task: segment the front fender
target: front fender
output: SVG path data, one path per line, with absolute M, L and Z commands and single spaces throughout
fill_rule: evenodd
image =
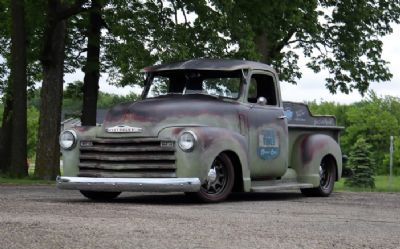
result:
M 240 162 L 244 185 L 244 190 L 247 191 L 250 189 L 250 173 L 248 165 L 248 160 L 247 151 L 248 143 L 246 138 L 240 134 L 227 129 L 211 127 L 171 127 L 162 130 L 159 134 L 159 138 L 167 138 L 177 140 L 182 133 L 189 130 L 195 133 L 198 139 L 194 149 L 190 152 L 183 152 L 176 143 L 177 173 L 177 177 L 198 177 L 203 182 L 206 178 L 209 170 L 215 158 L 221 153 L 225 151 L 229 151 L 236 154 Z
M 342 172 L 342 155 L 340 147 L 336 141 L 331 137 L 327 135 L 319 134 L 311 135 L 307 134 L 309 135 L 304 135 L 298 138 L 294 145 L 292 154 L 291 163 L 292 168 L 296 171 L 298 177 L 298 181 L 301 182 L 312 183 L 315 187 L 319 186 L 319 167 L 322 160 L 325 156 L 329 156 L 333 157 L 336 163 L 337 175 L 337 180 L 340 179 Z

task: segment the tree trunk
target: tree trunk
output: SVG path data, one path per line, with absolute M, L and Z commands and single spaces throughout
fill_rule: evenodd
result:
M 58 139 L 60 131 L 61 111 L 63 92 L 64 60 L 65 56 L 66 20 L 70 17 L 86 10 L 82 6 L 88 1 L 84 0 L 76 0 L 69 7 L 64 3 L 67 1 L 57 0 L 48 0 L 48 9 L 47 9 L 43 43 L 44 43 L 41 56 L 41 62 L 43 70 L 43 81 L 41 91 L 39 126 L 35 175 L 39 178 L 49 180 L 53 179 L 60 174 L 60 169 L 59 165 L 60 159 L 60 149 Z
M 63 90 L 63 83 L 65 48 L 66 26 L 66 20 L 58 19 L 56 15 L 57 11 L 52 8 L 58 8 L 53 6 L 49 6 L 47 21 L 47 26 L 45 32 L 44 47 L 42 53 L 43 81 L 41 91 L 40 113 L 39 122 L 39 128 L 37 152 L 36 161 L 35 176 L 41 179 L 51 180 L 61 173 L 59 165 L 60 159 L 60 151 L 58 139 L 60 130 L 62 98 Z
M 256 37 L 254 39 L 257 51 L 261 56 L 261 61 L 264 63 L 271 64 L 272 62 L 271 53 L 272 51 L 271 44 L 268 40 L 268 38 L 266 34 L 264 33 L 263 33 L 256 35 Z
M 24 0 L 13 0 L 11 3 L 12 25 L 11 48 L 11 72 L 12 105 L 13 109 L 11 113 L 11 122 L 12 120 L 11 134 L 10 175 L 14 177 L 24 177 L 28 175 L 27 158 L 27 70 L 26 41 L 25 21 Z
M 5 98 L 4 103 L 4 107 L 2 123 L 0 138 L 0 173 L 4 174 L 8 174 L 9 172 L 10 161 L 11 141 L 11 129 L 12 125 L 11 121 L 12 101 L 12 97 L 9 90 L 7 89 L 7 90 L 4 97 Z M 8 88 L 11 87 L 9 83 L 7 88 Z
M 87 58 L 86 64 L 84 68 L 85 75 L 84 79 L 83 92 L 83 105 L 81 121 L 82 121 L 82 125 L 88 126 L 92 126 L 96 125 L 97 100 L 98 96 L 99 85 L 100 67 L 100 42 L 102 22 L 101 11 L 102 6 L 97 0 L 93 0 L 90 10 L 88 33 Z

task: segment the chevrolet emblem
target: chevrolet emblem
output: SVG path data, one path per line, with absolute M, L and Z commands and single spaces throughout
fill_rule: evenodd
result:
M 119 126 L 115 126 L 106 128 L 106 131 L 110 133 L 140 133 L 144 130 L 141 128 L 137 127 L 133 127 L 125 125 L 117 125 Z

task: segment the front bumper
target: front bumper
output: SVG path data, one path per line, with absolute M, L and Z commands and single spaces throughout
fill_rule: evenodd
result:
M 58 176 L 56 180 L 57 187 L 61 189 L 95 191 L 118 192 L 130 191 L 131 192 L 199 192 L 201 185 L 199 178 L 105 178 L 83 177 L 64 177 Z

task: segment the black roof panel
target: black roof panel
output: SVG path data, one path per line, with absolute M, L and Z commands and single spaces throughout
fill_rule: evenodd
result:
M 265 64 L 258 62 L 243 60 L 214 59 L 194 59 L 190 60 L 168 64 L 156 65 L 144 68 L 141 72 L 155 72 L 159 71 L 180 70 L 206 70 L 227 71 L 231 71 L 243 69 L 254 69 L 261 70 L 274 71 L 271 67 Z

